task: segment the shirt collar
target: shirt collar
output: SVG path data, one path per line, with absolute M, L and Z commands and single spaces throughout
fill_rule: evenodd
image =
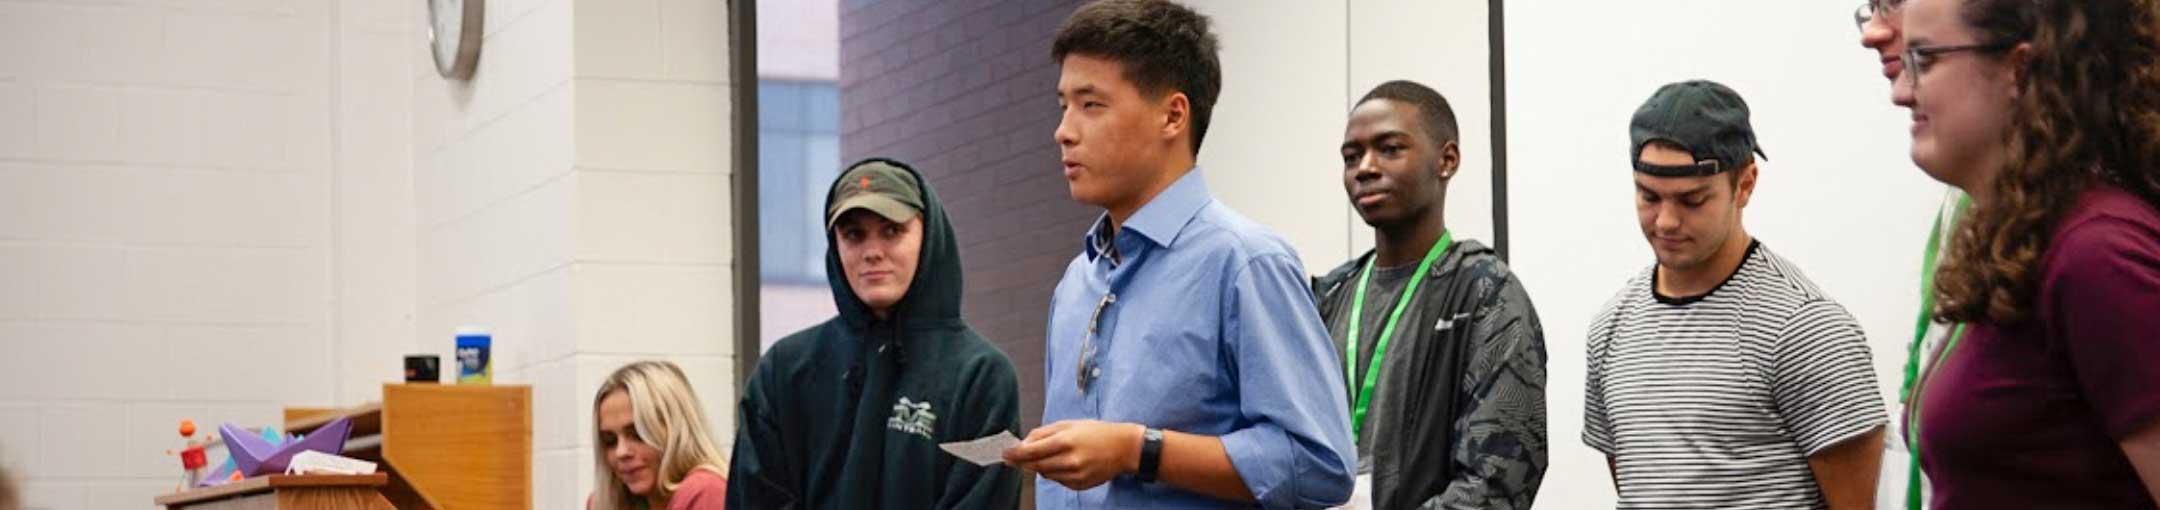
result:
M 1140 238 L 1166 248 L 1171 246 L 1202 207 L 1212 201 L 1200 169 L 1196 167 L 1188 171 L 1170 186 L 1159 193 L 1124 222 L 1121 231 L 1138 234 Z M 1116 247 L 1109 244 L 1111 237 L 1105 235 L 1111 220 L 1105 213 L 1090 228 L 1086 236 L 1085 248 L 1091 260 Z

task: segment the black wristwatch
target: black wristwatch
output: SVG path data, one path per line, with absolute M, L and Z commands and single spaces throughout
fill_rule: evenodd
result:
M 1140 452 L 1139 463 L 1136 475 L 1137 479 L 1144 483 L 1154 483 L 1157 479 L 1163 441 L 1162 430 L 1151 427 L 1145 427 Z

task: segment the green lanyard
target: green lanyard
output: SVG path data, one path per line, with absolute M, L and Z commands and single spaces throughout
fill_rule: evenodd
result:
M 1919 460 L 1918 432 L 1919 405 L 1913 394 L 1920 379 L 1919 360 L 1926 354 L 1922 352 L 1927 332 L 1932 322 L 1933 288 L 1932 282 L 1941 245 L 1943 218 L 1939 213 L 1931 229 L 1923 260 L 1921 306 L 1917 315 L 1914 339 L 1910 344 L 1899 401 L 1905 404 L 1907 414 L 1905 423 L 1908 450 L 1912 460 L 1908 463 L 1907 508 L 1912 509 L 1922 508 L 1922 478 Z M 1938 367 L 1962 337 L 1963 324 L 1954 327 L 1931 367 Z M 1951 215 L 1962 215 L 1970 203 L 1969 197 L 1960 197 Z
M 1442 236 L 1429 250 L 1406 285 L 1376 341 L 1373 354 L 1363 375 L 1352 410 L 1352 429 L 1354 440 L 1360 434 L 1387 347 L 1398 322 L 1433 263 L 1449 250 L 1452 233 L 1444 230 Z M 1355 370 L 1365 297 L 1373 267 L 1378 257 L 1376 255 L 1368 259 L 1355 289 L 1347 334 L 1345 364 L 1345 376 L 1353 381 L 1359 380 Z
M 1921 305 L 1917 314 L 1914 338 L 1909 345 L 1909 355 L 1903 372 L 1904 378 L 1900 394 L 1900 402 L 1909 402 L 1918 374 L 1919 359 L 1925 355 L 1922 351 L 1927 331 L 1932 321 L 1933 289 L 1932 283 L 1938 259 L 1939 250 L 1942 243 L 1942 229 L 1943 217 L 1939 214 L 1930 230 L 1930 236 L 1924 252 L 1923 267 L 1921 273 Z M 1969 204 L 1969 198 L 1961 198 L 1951 214 L 1961 214 Z

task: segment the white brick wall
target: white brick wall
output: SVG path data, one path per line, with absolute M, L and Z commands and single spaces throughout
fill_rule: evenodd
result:
M 720 439 L 732 440 L 734 399 L 732 354 L 730 159 L 725 2 L 702 0 L 498 0 L 491 2 L 480 67 L 471 83 L 451 83 L 436 76 L 421 38 L 412 38 L 414 190 L 418 244 L 414 349 L 447 354 L 455 327 L 474 324 L 493 331 L 496 380 L 533 384 L 535 404 L 535 509 L 578 509 L 592 488 L 592 394 L 609 371 L 636 359 L 671 359 L 690 373 Z
M 34 150 L 35 132 L 34 104 L 31 86 L 12 81 L 0 81 L 0 158 L 16 159 L 29 157 Z M 6 55 L 0 53 L 0 59 L 7 59 Z M 0 66 L 7 65 L 0 61 Z
M 567 413 L 566 385 L 547 384 L 548 367 L 572 366 L 568 327 L 561 319 L 571 310 L 568 276 L 575 239 L 572 218 L 576 188 L 571 172 L 570 7 L 568 0 L 490 1 L 479 68 L 470 82 L 452 82 L 437 76 L 424 37 L 407 38 L 407 71 L 413 89 L 413 177 L 418 250 L 414 350 L 449 355 L 454 329 L 462 325 L 482 326 L 494 334 L 493 359 L 496 382 L 534 385 L 535 467 L 535 508 L 553 508 L 539 482 L 550 469 L 542 435 L 579 425 L 549 418 Z M 424 8 L 414 14 L 424 20 Z
M 333 397 L 334 203 L 338 90 L 332 56 L 341 0 L 0 2 L 0 125 L 0 388 L 0 460 L 24 481 L 29 509 L 150 508 L 152 496 L 177 483 L 177 461 L 163 453 L 180 445 L 175 422 L 194 418 L 207 433 L 221 422 L 273 423 L 283 405 L 328 404 Z M 396 143 L 410 142 L 401 126 Z
M 689 371 L 720 438 L 732 438 L 731 184 L 725 2 L 705 0 L 493 0 L 480 67 L 471 83 L 437 78 L 424 40 L 425 3 L 370 0 L 115 0 L 84 3 L 0 0 L 0 91 L 0 461 L 25 478 L 29 509 L 140 508 L 175 482 L 173 422 L 191 417 L 207 431 L 224 422 L 275 424 L 284 405 L 353 405 L 379 397 L 378 384 L 398 379 L 404 353 L 449 354 L 454 327 L 475 324 L 496 332 L 496 380 L 535 386 L 535 508 L 574 510 L 591 489 L 591 393 L 610 370 L 636 358 L 672 359 Z
M 571 274 L 575 305 L 575 370 L 555 370 L 550 385 L 569 384 L 574 402 L 566 438 L 544 448 L 568 466 L 540 466 L 547 478 L 566 476 L 577 481 L 575 492 L 566 500 L 557 488 L 536 490 L 537 508 L 572 510 L 592 488 L 591 397 L 603 378 L 615 368 L 635 359 L 665 358 L 684 368 L 705 404 L 706 415 L 723 450 L 731 449 L 734 425 L 732 263 L 730 198 L 731 180 L 726 2 L 703 0 L 567 0 L 575 3 L 574 158 L 578 184 L 576 264 Z
M 380 382 L 402 380 L 402 356 L 413 351 L 418 235 L 414 172 L 412 40 L 419 33 L 416 2 L 386 2 L 371 0 L 346 0 L 339 2 L 338 87 L 338 169 L 334 187 L 336 256 L 335 288 L 337 378 L 334 397 L 337 405 L 351 405 L 379 398 Z

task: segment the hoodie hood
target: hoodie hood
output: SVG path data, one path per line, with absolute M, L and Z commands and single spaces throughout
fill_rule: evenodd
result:
M 867 162 L 882 162 L 905 170 L 915 181 L 922 194 L 922 242 L 913 278 L 908 289 L 890 311 L 889 322 L 899 329 L 928 329 L 961 327 L 962 271 L 957 242 L 941 200 L 918 170 L 907 164 L 884 158 L 869 158 L 844 167 L 851 169 Z M 852 289 L 842 265 L 834 230 L 829 228 L 824 231 L 827 242 L 826 263 L 827 278 L 839 316 L 851 330 L 862 331 L 875 317 Z M 828 189 L 824 210 L 830 210 L 840 184 L 837 179 Z

